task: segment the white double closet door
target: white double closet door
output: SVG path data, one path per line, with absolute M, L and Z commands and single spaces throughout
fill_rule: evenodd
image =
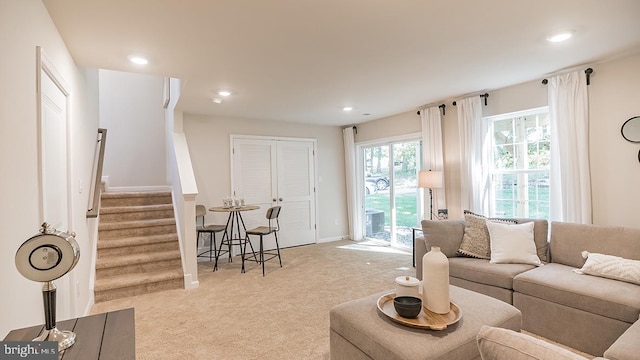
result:
M 231 139 L 232 149 L 232 193 L 238 197 L 244 197 L 247 204 L 260 206 L 260 210 L 241 212 L 247 229 L 267 225 L 266 212 L 268 208 L 278 205 L 282 207 L 279 218 L 280 228 L 278 235 L 280 248 L 316 243 L 315 184 L 315 139 L 301 139 L 246 137 L 233 135 Z M 275 238 L 271 235 L 264 238 L 265 249 L 275 249 Z M 255 250 L 259 250 L 259 237 L 253 235 L 251 239 Z

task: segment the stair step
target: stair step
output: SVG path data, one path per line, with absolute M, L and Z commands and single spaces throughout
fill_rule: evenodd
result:
M 108 239 L 104 241 L 99 241 L 97 245 L 98 250 L 105 249 L 121 247 L 132 246 L 149 245 L 161 243 L 166 242 L 178 241 L 178 236 L 174 233 L 170 234 L 166 234 L 145 236 L 132 237 L 128 237 L 116 239 Z
M 145 294 L 149 293 L 184 288 L 183 274 L 181 269 L 173 270 L 161 271 L 149 274 L 133 274 L 126 276 L 114 278 L 105 278 L 96 280 L 94 287 L 94 298 L 96 303 L 121 298 Z
M 121 221 L 127 221 L 146 220 L 153 219 L 170 218 L 174 217 L 173 206 L 170 204 L 163 204 L 159 205 L 147 205 L 129 206 L 107 207 L 100 208 L 100 223 L 109 223 Z
M 98 242 L 98 258 L 106 258 L 116 256 L 122 256 L 132 254 L 147 253 L 179 250 L 178 238 L 177 234 L 165 234 L 163 235 L 157 235 L 104 240 Z
M 99 240 L 108 240 L 122 238 L 169 234 L 175 234 L 176 230 L 175 219 L 160 219 L 162 220 L 152 220 L 151 222 L 145 221 L 146 226 L 136 226 L 124 225 L 128 227 L 120 228 L 104 229 L 107 225 L 110 227 L 116 227 L 109 224 L 99 224 Z
M 106 207 L 102 207 L 100 213 L 103 214 L 126 213 L 129 212 L 150 211 L 169 210 L 173 210 L 173 204 L 157 204 L 155 205 L 142 205 L 122 206 Z
M 181 259 L 181 255 L 179 250 L 174 250 L 172 251 L 166 251 L 138 254 L 134 254 L 119 256 L 98 257 L 96 261 L 96 270 L 99 270 L 108 268 L 121 267 L 133 265 L 138 265 L 146 263 L 152 263 L 166 260 Z
M 133 220 L 134 221 L 122 221 L 110 223 L 100 223 L 98 227 L 98 231 L 103 231 L 123 229 L 133 229 L 138 228 L 153 227 L 165 225 L 175 225 L 175 218 L 163 218 L 161 219 Z
M 106 192 L 101 195 L 101 207 L 110 207 L 133 206 L 149 205 L 172 204 L 172 199 L 171 192 L 139 192 L 117 193 L 112 193 Z
M 142 263 L 125 265 L 126 266 L 109 267 L 100 269 L 96 269 L 96 280 L 114 276 L 125 276 L 131 274 L 142 274 L 146 273 L 149 274 L 164 270 L 177 268 L 178 269 L 182 269 L 182 263 L 181 259 L 169 259 L 165 260 L 160 260 L 153 262 Z

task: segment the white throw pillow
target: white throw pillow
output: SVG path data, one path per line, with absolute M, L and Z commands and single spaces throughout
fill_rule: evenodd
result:
M 534 222 L 530 222 L 519 224 L 504 224 L 487 221 L 486 222 L 490 237 L 491 256 L 490 263 L 498 264 L 501 263 L 511 263 L 528 264 L 540 266 L 542 263 L 537 255 L 537 251 L 534 240 Z
M 581 274 L 586 274 L 618 280 L 640 285 L 640 261 L 627 259 L 621 257 L 610 255 L 595 253 L 590 253 L 586 251 L 582 251 L 582 256 L 587 259 L 585 263 L 581 269 L 575 269 L 574 272 Z

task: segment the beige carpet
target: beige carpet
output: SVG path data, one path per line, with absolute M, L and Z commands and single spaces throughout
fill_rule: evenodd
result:
M 135 307 L 136 323 L 136 359 L 176 359 L 181 358 L 206 359 L 329 359 L 329 309 L 340 303 L 394 287 L 394 278 L 400 275 L 414 275 L 410 253 L 395 251 L 385 247 L 357 245 L 350 240 L 291 248 L 282 250 L 283 268 L 274 260 L 266 263 L 267 275 L 263 278 L 259 264 L 247 262 L 247 272 L 241 275 L 239 258 L 235 258 L 233 263 L 221 262 L 218 271 L 212 272 L 212 263 L 200 263 L 200 288 L 189 290 L 174 290 L 99 303 L 93 307 L 92 314 L 130 307 Z M 389 250 L 394 253 L 379 252 Z
M 93 307 L 92 314 L 131 307 L 135 307 L 136 323 L 136 359 L 218 359 L 222 360 L 245 359 L 329 359 L 329 310 L 339 303 L 394 288 L 394 279 L 401 275 L 415 275 L 415 270 L 411 264 L 411 253 L 394 250 L 387 247 L 362 245 L 349 241 L 340 241 L 282 250 L 283 268 L 274 260 L 266 263 L 267 273 L 263 279 L 260 267 L 255 263 L 248 263 L 246 274 L 240 274 L 240 262 L 237 257 L 232 264 L 222 261 L 217 272 L 213 273 L 211 262 L 199 263 L 200 288 L 190 290 L 174 290 L 99 303 Z

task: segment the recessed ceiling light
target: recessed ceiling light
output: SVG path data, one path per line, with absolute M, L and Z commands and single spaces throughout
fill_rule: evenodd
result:
M 140 56 L 130 56 L 129 59 L 132 63 L 140 65 L 144 65 L 148 64 L 149 60 L 145 58 Z
M 218 92 L 219 95 L 225 97 L 231 95 L 231 92 L 227 90 L 223 90 Z
M 547 41 L 552 42 L 560 42 L 565 41 L 572 37 L 573 33 L 570 31 L 565 31 L 557 33 L 550 35 L 552 36 L 547 37 Z
M 345 107 L 343 107 L 343 111 L 348 111 L 346 112 L 351 111 L 353 110 L 353 107 L 347 106 Z
M 224 101 L 222 100 L 224 99 L 216 97 L 212 99 L 213 103 L 220 104 Z

